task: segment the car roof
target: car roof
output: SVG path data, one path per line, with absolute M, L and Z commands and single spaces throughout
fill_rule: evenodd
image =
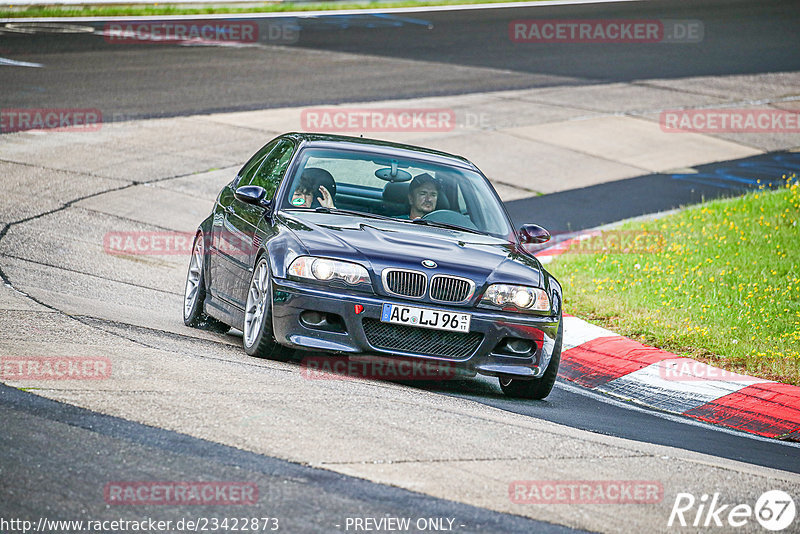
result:
M 466 158 L 448 153 L 418 146 L 360 137 L 353 137 L 329 134 L 292 132 L 281 135 L 281 137 L 292 139 L 305 146 L 324 148 L 332 148 L 355 149 L 372 152 L 389 153 L 395 153 L 401 157 L 415 157 L 455 166 L 468 168 L 479 172 L 476 166 Z

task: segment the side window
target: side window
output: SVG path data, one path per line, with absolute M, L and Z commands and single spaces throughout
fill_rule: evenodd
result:
M 278 144 L 280 140 L 274 140 L 263 147 L 250 159 L 240 171 L 238 175 L 239 179 L 235 186 L 249 185 L 256 171 L 261 165 L 264 160 Z
M 261 166 L 246 185 L 253 185 L 262 187 L 267 191 L 266 199 L 272 199 L 288 166 L 294 151 L 294 147 L 293 143 L 287 140 L 280 140 L 278 144 L 274 149 L 264 160 Z

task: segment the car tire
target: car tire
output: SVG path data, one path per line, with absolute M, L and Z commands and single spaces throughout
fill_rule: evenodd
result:
M 272 292 L 270 268 L 267 259 L 263 257 L 257 261 L 249 286 L 245 310 L 245 319 L 243 327 L 243 343 L 245 351 L 248 355 L 284 361 L 288 359 L 290 355 L 275 339 L 273 334 L 271 309 L 272 303 Z
M 499 377 L 500 386 L 505 395 L 516 398 L 522 398 L 542 400 L 546 398 L 552 390 L 557 377 L 562 348 L 563 332 L 563 320 L 560 321 L 555 344 L 550 362 L 544 374 L 538 378 L 525 380 L 502 376 Z
M 198 232 L 194 242 L 185 286 L 183 318 L 185 325 L 192 327 L 224 333 L 230 329 L 229 325 L 208 316 L 204 311 L 204 303 L 206 294 L 204 274 L 205 248 L 203 232 Z

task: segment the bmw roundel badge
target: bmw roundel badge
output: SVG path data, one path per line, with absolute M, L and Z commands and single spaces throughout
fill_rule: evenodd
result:
M 432 260 L 426 259 L 421 262 L 421 263 L 424 267 L 432 269 L 437 267 L 437 263 L 436 262 Z

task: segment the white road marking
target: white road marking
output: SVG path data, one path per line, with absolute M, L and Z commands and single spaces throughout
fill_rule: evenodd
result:
M 7 32 L 25 34 L 79 34 L 94 33 L 94 28 L 90 26 L 61 23 L 40 23 L 32 22 L 32 19 L 24 19 L 26 22 L 10 22 L 1 27 L 0 30 Z
M 611 331 L 598 326 L 594 325 L 576 317 L 564 317 L 564 333 L 563 344 L 565 349 L 573 348 L 575 347 L 602 337 L 619 337 L 619 335 Z
M 4 65 L 8 66 L 12 66 L 33 67 L 40 68 L 45 65 L 38 63 L 19 61 L 9 59 L 5 58 L 0 58 L 0 66 Z

